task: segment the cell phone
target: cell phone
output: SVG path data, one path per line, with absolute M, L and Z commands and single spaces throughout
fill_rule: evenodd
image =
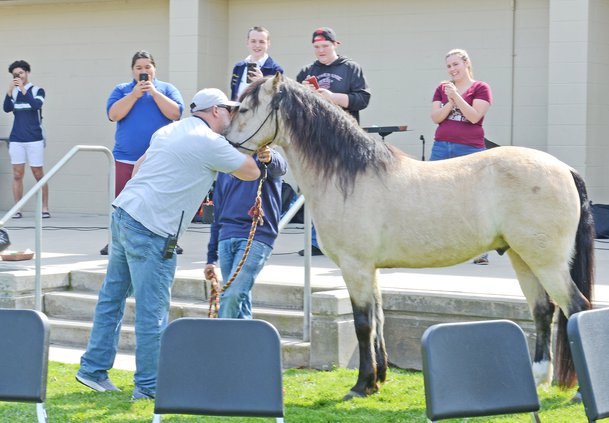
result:
M 139 76 L 139 81 L 148 81 L 149 79 L 149 75 L 146 73 L 140 73 Z
M 166 242 L 163 251 L 162 257 L 165 259 L 170 259 L 172 258 L 177 245 L 177 235 L 170 235 L 166 240 Z
M 247 63 L 247 77 L 246 81 L 247 83 L 251 83 L 252 81 L 250 77 L 250 73 L 254 71 L 258 66 L 257 67 L 257 63 L 253 63 L 249 62 L 251 63 Z
M 315 87 L 315 89 L 319 89 L 319 85 L 316 76 L 311 76 L 306 79 L 307 82 Z

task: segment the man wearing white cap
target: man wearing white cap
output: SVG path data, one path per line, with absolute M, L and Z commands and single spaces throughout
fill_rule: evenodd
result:
M 134 175 L 113 203 L 115 208 L 112 218 L 112 241 L 106 277 L 100 290 L 93 326 L 86 351 L 81 358 L 81 366 L 76 376 L 77 380 L 92 389 L 100 392 L 119 390 L 108 378 L 108 370 L 112 368 L 117 349 L 126 298 L 132 293 L 135 298 L 136 367 L 132 399 L 152 399 L 155 395 L 161 333 L 167 325 L 171 289 L 176 267 L 175 245 L 179 236 L 183 233 L 209 190 L 217 172 L 231 173 L 241 180 L 256 180 L 261 174 L 254 159 L 237 151 L 222 135 L 230 123 L 231 111 L 240 104 L 229 100 L 220 90 L 212 88 L 198 91 L 190 105 L 192 116 L 165 126 L 153 134 L 149 148 L 135 166 Z

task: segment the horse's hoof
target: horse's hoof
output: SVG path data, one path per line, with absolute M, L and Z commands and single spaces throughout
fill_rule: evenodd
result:
M 550 386 L 552 381 L 553 367 L 549 360 L 544 360 L 533 363 L 532 368 L 536 386 L 546 388 Z
M 360 397 L 361 398 L 366 397 L 366 395 L 360 392 L 358 392 L 351 390 L 350 392 L 343 397 L 343 401 L 348 401 L 356 397 Z

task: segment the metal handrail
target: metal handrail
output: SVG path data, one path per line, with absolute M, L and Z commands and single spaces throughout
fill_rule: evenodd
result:
M 108 228 L 110 229 L 112 209 L 111 205 L 114 198 L 115 174 L 115 165 L 112 153 L 108 148 L 103 146 L 81 145 L 76 145 L 21 198 L 0 220 L 0 227 L 3 227 L 7 221 L 17 212 L 36 194 L 35 227 L 35 309 L 42 312 L 41 259 L 42 217 L 42 188 L 78 151 L 99 151 L 105 153 L 109 161 L 108 186 L 108 213 L 109 221 Z M 110 232 L 108 229 L 108 245 L 110 248 L 111 237 Z
M 304 284 L 303 307 L 304 320 L 303 323 L 303 341 L 308 342 L 311 337 L 311 245 L 312 241 L 311 230 L 311 217 L 307 207 L 305 207 L 303 223 L 304 223 Z M 304 195 L 300 195 L 284 215 L 281 219 L 278 225 L 278 233 L 280 233 L 305 203 L 305 199 Z

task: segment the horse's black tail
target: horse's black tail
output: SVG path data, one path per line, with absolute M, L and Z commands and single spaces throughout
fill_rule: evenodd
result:
M 595 232 L 591 206 L 583 179 L 575 171 L 571 171 L 580 199 L 581 212 L 575 242 L 575 253 L 570 268 L 570 276 L 579 290 L 588 301 L 584 302 L 575 300 L 570 304 L 569 315 L 574 313 L 591 308 L 592 294 L 594 279 L 594 246 Z M 567 317 L 561 309 L 559 315 L 556 353 L 557 377 L 559 386 L 568 387 L 574 386 L 577 380 L 566 331 L 567 323 Z M 579 295 L 575 294 L 572 298 L 577 299 Z

